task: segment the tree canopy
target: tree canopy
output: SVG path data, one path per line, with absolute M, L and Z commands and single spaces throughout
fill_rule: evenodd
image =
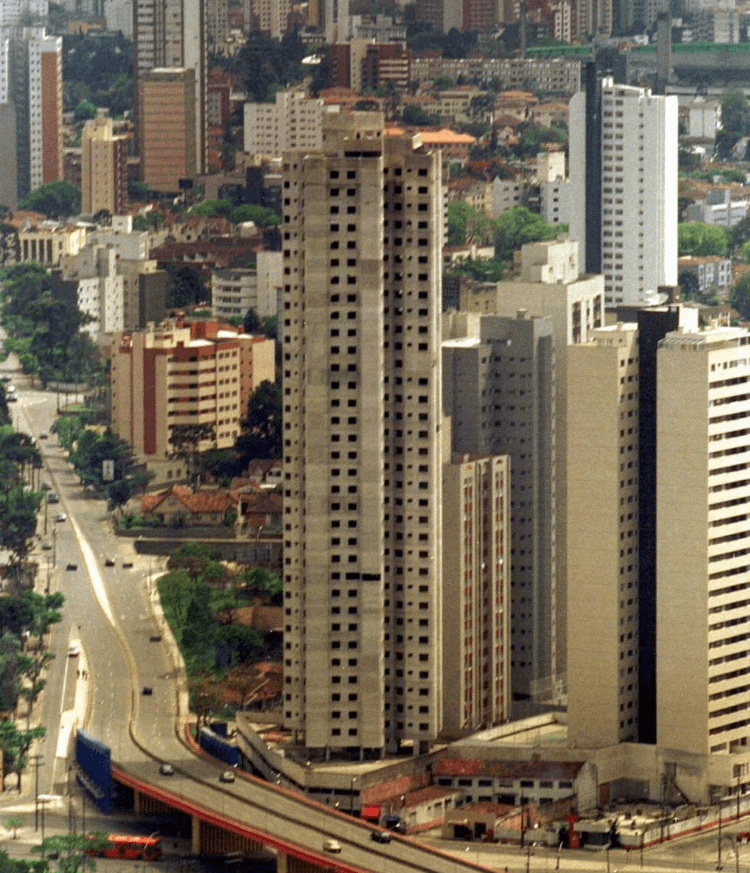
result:
M 19 205 L 20 209 L 38 212 L 55 219 L 68 217 L 80 213 L 81 205 L 81 191 L 69 181 L 59 181 L 44 184 L 33 190 Z
M 3 285 L 0 291 L 0 318 L 8 334 L 5 344 L 6 350 L 18 353 L 24 371 L 38 377 L 45 383 L 51 380 L 72 381 L 83 381 L 96 371 L 99 365 L 99 357 L 96 347 L 88 334 L 81 332 L 81 328 L 89 319 L 78 308 L 75 284 L 55 280 L 46 268 L 37 263 L 31 262 L 7 268 L 0 275 Z
M 732 151 L 737 143 L 742 137 L 750 135 L 750 110 L 742 92 L 730 88 L 723 94 L 721 105 L 721 126 L 716 137 L 716 149 L 718 157 L 725 159 L 731 157 Z
M 557 235 L 567 231 L 567 225 L 557 224 L 548 224 L 540 215 L 533 213 L 525 207 L 521 206 L 506 211 L 494 220 L 495 238 L 495 254 L 497 259 L 503 261 L 511 261 L 514 253 L 527 243 L 555 239 Z
M 678 225 L 678 243 L 680 256 L 724 256 L 728 253 L 729 241 L 728 232 L 726 228 L 716 225 L 711 225 L 700 222 L 685 222 Z
M 247 416 L 242 422 L 243 430 L 236 443 L 236 448 L 240 458 L 240 466 L 244 469 L 248 462 L 255 458 L 281 458 L 282 424 L 281 391 L 279 385 L 266 380 L 260 384 L 251 395 L 248 401 Z

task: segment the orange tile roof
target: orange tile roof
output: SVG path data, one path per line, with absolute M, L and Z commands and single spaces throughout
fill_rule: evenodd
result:
M 217 513 L 224 512 L 236 506 L 238 499 L 236 495 L 230 492 L 215 490 L 201 490 L 194 493 L 189 487 L 181 485 L 173 485 L 162 491 L 144 495 L 141 499 L 141 508 L 143 512 L 154 512 L 167 497 L 173 496 L 193 514 L 204 513 Z
M 476 143 L 476 138 L 470 135 L 457 133 L 447 128 L 444 128 L 436 131 L 432 130 L 420 130 L 421 136 L 423 144 L 463 144 L 470 145 Z

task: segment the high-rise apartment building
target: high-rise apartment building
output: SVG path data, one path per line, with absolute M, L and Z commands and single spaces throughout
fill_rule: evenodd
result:
M 0 196 L 6 205 L 13 206 L 42 184 L 61 180 L 63 176 L 62 101 L 62 38 L 47 35 L 43 27 L 18 27 L 0 28 L 0 158 L 3 168 L 0 178 Z
M 113 215 L 124 212 L 128 202 L 128 168 L 127 164 L 128 150 L 128 139 L 124 136 L 114 135 L 112 118 L 99 117 L 85 123 L 81 139 L 82 194 L 82 213 L 93 215 L 100 210 L 106 210 Z
M 750 699 L 747 692 L 750 669 L 748 599 L 750 595 L 750 536 L 747 523 L 750 508 L 748 430 L 750 426 L 750 334 L 741 328 L 711 328 L 703 330 L 675 331 L 660 341 L 657 354 L 658 406 L 657 439 L 657 736 L 659 745 L 676 751 L 734 756 L 735 776 L 746 774 L 750 755 Z
M 566 499 L 567 477 L 567 440 L 565 427 L 569 394 L 567 384 L 567 353 L 570 346 L 587 340 L 592 330 L 604 324 L 604 277 L 580 272 L 578 244 L 563 238 L 556 240 L 524 245 L 516 259 L 517 275 L 502 282 L 462 286 L 459 300 L 459 310 L 513 317 L 523 308 L 533 315 L 548 316 L 552 320 L 555 351 L 555 395 L 556 463 L 555 478 L 556 504 L 555 538 L 557 543 L 554 575 L 548 582 L 555 589 L 549 594 L 555 606 L 553 630 L 554 642 L 549 663 L 536 663 L 533 692 L 537 700 L 562 699 L 564 694 L 566 667 L 566 629 L 567 520 Z M 518 693 L 522 687 L 516 682 L 513 689 Z
M 192 116 L 195 132 L 193 139 L 195 144 L 194 167 L 190 166 L 188 176 L 204 173 L 207 161 L 206 97 L 207 93 L 207 21 L 206 0 L 133 0 L 134 64 L 134 73 L 136 96 L 136 114 L 139 150 L 143 149 L 143 135 L 140 81 L 147 72 L 156 68 L 186 68 L 193 71 L 192 100 L 194 104 Z
M 605 274 L 606 305 L 656 302 L 659 286 L 675 286 L 677 278 L 677 97 L 652 96 L 650 90 L 615 84 L 611 78 L 598 79 L 595 64 L 589 64 L 586 73 L 586 91 L 575 94 L 570 103 L 570 182 L 569 225 L 571 238 L 579 242 L 586 272 Z
M 510 459 L 506 456 L 456 455 L 443 469 L 443 543 L 443 600 L 452 607 L 443 611 L 443 675 L 453 677 L 444 683 L 444 730 L 447 736 L 459 735 L 505 722 L 510 716 L 510 578 L 508 557 L 510 545 Z
M 144 182 L 154 191 L 176 193 L 180 191 L 180 181 L 193 177 L 195 173 L 197 144 L 195 137 L 194 70 L 185 68 L 155 68 L 143 74 L 138 81 L 138 119 L 141 159 L 141 175 Z
M 285 686 L 284 722 L 305 746 L 335 754 L 354 747 L 364 756 L 376 756 L 409 740 L 415 754 L 425 751 L 443 727 L 442 473 L 444 456 L 441 404 L 440 326 L 443 225 L 442 165 L 440 155 L 421 146 L 419 137 L 386 137 L 381 113 L 331 115 L 324 124 L 322 149 L 316 152 L 287 152 L 284 158 L 283 289 Z
M 451 418 L 453 452 L 510 456 L 511 469 L 510 506 L 510 547 L 506 556 L 512 587 L 510 606 L 510 679 L 513 698 L 518 701 L 535 697 L 538 682 L 548 682 L 556 646 L 556 491 L 555 348 L 551 318 L 531 316 L 523 309 L 515 316 L 455 314 L 444 330 L 452 335 L 443 342 L 443 394 L 445 414 Z
M 568 615 L 572 618 L 568 646 L 568 690 L 569 736 L 577 747 L 595 748 L 638 739 L 639 733 L 639 391 L 639 357 L 637 325 L 620 324 L 594 330 L 588 342 L 568 348 L 568 380 L 569 398 L 567 424 L 568 446 Z

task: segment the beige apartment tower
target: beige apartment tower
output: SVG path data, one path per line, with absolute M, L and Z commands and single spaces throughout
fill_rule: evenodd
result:
M 568 562 L 568 740 L 578 748 L 597 748 L 638 739 L 639 645 L 638 625 L 639 441 L 639 361 L 638 332 L 636 324 L 622 324 L 593 331 L 588 342 L 568 348 Z
M 750 598 L 750 498 L 748 433 L 750 426 L 750 333 L 740 328 L 716 328 L 699 331 L 678 331 L 668 334 L 658 347 L 657 537 L 657 731 L 658 745 L 681 752 L 729 756 L 736 778 L 746 773 L 750 755 L 750 650 L 748 646 L 750 619 L 747 605 Z
M 86 122 L 82 132 L 81 145 L 82 193 L 82 213 L 92 215 L 101 210 L 106 210 L 112 215 L 124 213 L 127 202 L 128 169 L 127 164 L 127 137 L 114 135 L 112 118 L 99 117 Z
M 285 603 L 284 720 L 299 742 L 332 756 L 356 749 L 361 757 L 376 757 L 410 740 L 414 754 L 426 751 L 442 729 L 442 464 L 440 330 L 443 211 L 442 167 L 439 153 L 426 151 L 417 137 L 386 137 L 381 113 L 333 115 L 324 127 L 321 151 L 284 153 L 283 312 Z
M 581 273 L 578 244 L 562 236 L 555 240 L 528 244 L 514 255 L 514 275 L 506 281 L 463 286 L 458 307 L 463 311 L 514 317 L 522 308 L 534 316 L 548 316 L 552 322 L 554 342 L 556 383 L 554 416 L 556 429 L 555 470 L 555 532 L 556 554 L 553 574 L 548 581 L 550 602 L 554 603 L 552 638 L 547 659 L 536 664 L 532 673 L 522 680 L 519 675 L 513 687 L 537 702 L 564 700 L 566 682 L 567 526 L 567 439 L 565 425 L 568 405 L 567 358 L 569 348 L 588 339 L 592 330 L 604 324 L 604 276 Z M 529 622 L 534 622 L 530 610 L 524 610 Z

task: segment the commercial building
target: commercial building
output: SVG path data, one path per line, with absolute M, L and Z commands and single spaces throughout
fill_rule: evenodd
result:
M 321 151 L 284 154 L 284 273 L 283 310 L 285 611 L 283 720 L 301 744 L 333 756 L 355 748 L 362 757 L 375 757 L 409 742 L 415 755 L 427 750 L 443 727 L 442 477 L 444 440 L 441 400 L 440 328 L 443 221 L 442 162 L 439 154 L 422 148 L 419 137 L 386 137 L 381 113 L 332 114 L 324 126 Z
M 128 141 L 127 137 L 114 135 L 112 118 L 98 117 L 85 123 L 81 138 L 82 196 L 81 208 L 83 213 L 92 215 L 101 210 L 106 210 L 112 215 L 124 212 L 128 201 Z
M 571 238 L 579 242 L 586 272 L 605 274 L 606 306 L 657 302 L 658 288 L 677 284 L 677 168 L 678 154 L 676 97 L 653 96 L 649 90 L 616 84 L 611 78 L 599 79 L 594 63 L 587 66 L 586 91 L 577 93 L 570 102 L 570 201 L 569 224 Z
M 112 427 L 115 434 L 129 443 L 139 459 L 159 464 L 175 451 L 170 439 L 175 425 L 208 425 L 213 433 L 198 444 L 198 451 L 233 446 L 240 431 L 240 422 L 245 413 L 249 395 L 262 381 L 274 379 L 274 341 L 242 334 L 241 330 L 212 320 L 188 322 L 177 320 L 132 333 L 116 332 L 112 336 L 111 356 Z
M 185 68 L 156 68 L 142 74 L 138 82 L 138 119 L 142 180 L 154 191 L 177 194 L 181 189 L 179 181 L 193 178 L 195 174 L 197 147 L 195 132 L 194 70 Z
M 183 176 L 191 178 L 206 171 L 208 145 L 207 140 L 206 96 L 207 90 L 207 13 L 205 0 L 184 3 L 180 0 L 133 0 L 134 40 L 134 84 L 136 95 L 136 116 L 139 152 L 143 153 L 145 129 L 142 117 L 143 113 L 141 81 L 149 71 L 159 68 L 182 68 L 191 70 L 193 75 L 190 98 L 193 105 L 190 117 L 195 132 L 190 138 L 193 145 L 189 155 L 191 162 Z M 175 94 L 173 99 L 178 103 L 178 113 L 182 115 L 182 97 Z

